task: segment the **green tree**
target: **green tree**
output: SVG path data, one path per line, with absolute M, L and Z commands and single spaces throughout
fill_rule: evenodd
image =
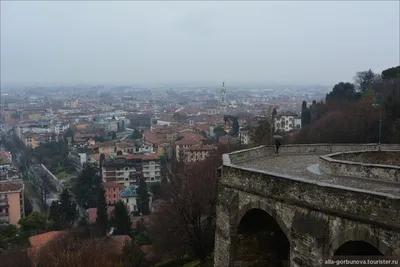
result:
M 146 215 L 150 214 L 149 203 L 149 190 L 144 178 L 140 178 L 138 189 L 139 211 L 142 215 Z
M 77 218 L 78 215 L 75 201 L 72 199 L 72 195 L 68 189 L 64 189 L 61 194 L 60 196 L 59 205 L 59 211 L 61 218 L 61 223 L 63 227 L 64 228 L 71 227 Z
M 128 235 L 132 237 L 133 235 L 132 225 L 132 221 L 128 210 L 126 205 L 125 205 L 121 200 L 116 203 L 113 216 L 112 221 L 113 226 L 115 227 L 114 232 L 115 235 Z
M 62 221 L 60 213 L 60 209 L 58 201 L 53 201 L 50 206 L 49 211 L 49 215 L 48 219 L 49 221 L 53 221 L 53 230 L 61 230 L 62 228 Z
M 239 132 L 239 124 L 238 119 L 239 118 L 235 117 L 234 116 L 232 125 L 233 135 L 236 136 L 237 136 Z
M 341 82 L 334 86 L 331 92 L 327 94 L 325 101 L 326 103 L 333 102 L 353 102 L 360 98 L 361 96 L 362 95 L 356 93 L 355 87 L 354 84 Z
M 98 230 L 100 235 L 106 235 L 107 232 L 109 228 L 109 222 L 107 206 L 106 202 L 105 191 L 105 190 L 102 186 L 99 191 L 99 194 L 97 204 L 97 212 L 96 223 L 96 227 Z
M 93 164 L 88 163 L 84 165 L 84 166 L 79 176 L 77 177 L 76 182 L 73 186 L 73 191 L 75 195 L 77 201 L 79 205 L 86 209 L 96 207 L 98 194 L 102 182 L 101 178 L 99 174 L 99 169 Z
M 221 127 L 215 127 L 213 131 L 216 136 L 217 141 L 218 141 L 220 137 L 224 136 L 228 133 Z
M 24 200 L 25 198 L 24 205 L 24 210 L 25 216 L 28 216 L 33 210 L 33 208 L 30 200 L 27 195 L 26 191 L 24 191 Z
M 21 226 L 21 230 L 30 234 L 31 235 L 42 233 L 46 231 L 52 227 L 52 223 L 47 220 L 47 215 L 36 211 L 33 211 L 29 216 L 21 218 L 17 223 Z
M 382 72 L 382 77 L 384 80 L 397 78 L 400 77 L 400 66 L 395 67 L 389 68 L 383 71 Z
M 18 231 L 17 227 L 14 225 L 10 225 L 12 224 L 8 225 L 0 225 L 0 248 L 5 249 L 11 244 L 15 243 L 17 237 Z
M 275 107 L 274 107 L 272 112 L 272 116 L 275 117 L 277 115 L 277 111 Z M 304 100 L 303 102 L 305 102 Z

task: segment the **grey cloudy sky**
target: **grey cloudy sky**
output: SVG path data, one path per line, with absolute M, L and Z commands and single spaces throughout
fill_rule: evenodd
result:
M 15 82 L 98 83 L 194 82 L 212 83 L 226 80 L 229 84 L 243 82 L 307 83 L 333 84 L 342 80 L 351 80 L 356 71 L 370 68 L 377 72 L 399 64 L 399 1 L 363 1 L 347 2 L 343 1 L 275 2 L 270 1 L 258 2 L 234 2 L 191 1 L 157 2 L 120 1 L 116 2 L 98 1 L 83 2 L 73 1 L 44 2 L 32 1 L 21 2 L 1 1 L 1 82 Z

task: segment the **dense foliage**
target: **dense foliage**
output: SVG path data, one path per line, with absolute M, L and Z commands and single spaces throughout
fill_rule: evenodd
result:
M 335 85 L 332 90 L 326 97 L 325 102 L 318 102 L 314 101 L 309 107 L 304 100 L 302 108 L 302 128 L 296 136 L 295 141 L 299 143 L 377 143 L 379 139 L 380 107 L 382 109 L 382 128 L 381 143 L 400 143 L 400 67 L 384 70 L 380 76 L 369 71 L 356 73 L 355 84 L 341 82 Z

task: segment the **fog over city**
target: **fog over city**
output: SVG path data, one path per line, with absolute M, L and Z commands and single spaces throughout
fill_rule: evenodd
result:
M 227 79 L 230 83 L 317 84 L 332 85 L 340 80 L 352 80 L 354 73 L 367 67 L 377 72 L 399 63 L 399 1 L 367 1 L 347 2 L 343 1 L 277 2 L 196 2 L 192 1 L 158 2 L 121 1 L 115 2 L 100 1 L 82 2 L 75 1 L 41 2 L 33 1 L 23 2 L 1 1 L 1 85 L 8 83 L 96 83 L 133 83 L 152 84 L 173 82 L 191 84 L 215 84 Z

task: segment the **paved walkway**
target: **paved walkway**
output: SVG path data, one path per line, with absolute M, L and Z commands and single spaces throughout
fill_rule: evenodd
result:
M 284 174 L 316 181 L 332 184 L 368 190 L 377 192 L 388 193 L 400 196 L 400 183 L 381 181 L 376 181 L 368 179 L 364 179 L 355 177 L 346 177 L 327 174 L 318 168 L 319 158 L 320 155 L 287 155 L 283 154 L 278 156 L 271 156 L 259 158 L 239 163 L 237 165 L 248 168 L 251 168 L 280 174 Z

